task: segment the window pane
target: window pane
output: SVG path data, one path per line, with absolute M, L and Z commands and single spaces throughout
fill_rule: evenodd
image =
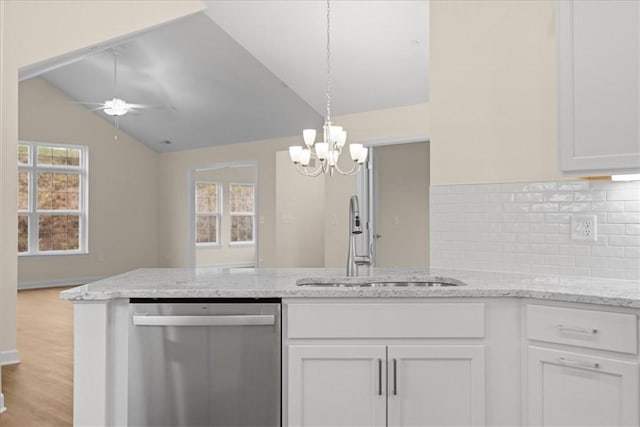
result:
M 218 185 L 215 183 L 196 183 L 196 213 L 217 213 L 217 193 Z
M 18 145 L 18 164 L 23 165 L 28 165 L 29 163 L 29 157 L 30 147 L 26 145 Z
M 37 161 L 38 165 L 67 166 L 80 166 L 80 150 L 72 148 L 54 147 L 39 146 L 37 149 Z
M 39 251 L 60 250 L 75 250 L 79 249 L 79 215 L 40 215 L 38 220 L 39 230 Z
M 73 174 L 49 172 L 40 172 L 38 175 L 38 210 L 79 210 L 80 180 L 79 174 Z
M 196 231 L 196 243 L 217 243 L 217 217 L 208 215 L 198 215 L 196 218 L 197 222 Z
M 232 184 L 230 187 L 230 212 L 254 212 L 254 185 L 244 185 Z
M 20 211 L 29 210 L 29 172 L 18 172 L 18 210 Z
M 231 217 L 231 242 L 249 242 L 253 241 L 253 216 L 243 216 L 237 215 Z
M 29 242 L 28 223 L 29 223 L 27 215 L 18 215 L 18 252 L 20 253 L 29 251 Z

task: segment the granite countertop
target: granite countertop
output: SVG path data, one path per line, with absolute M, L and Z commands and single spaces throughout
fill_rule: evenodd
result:
M 634 281 L 594 278 L 437 269 L 372 269 L 366 277 L 346 278 L 344 269 L 227 269 L 209 268 L 187 269 L 166 269 L 155 268 L 135 270 L 61 292 L 61 298 L 72 301 L 95 301 L 122 298 L 287 298 L 323 298 L 346 297 L 372 298 L 445 297 L 518 297 L 640 308 L 640 283 Z M 437 279 L 439 277 L 453 278 L 464 283 L 464 286 L 436 287 L 325 287 L 297 286 L 297 282 L 319 281 L 344 283 L 366 281 L 421 281 Z

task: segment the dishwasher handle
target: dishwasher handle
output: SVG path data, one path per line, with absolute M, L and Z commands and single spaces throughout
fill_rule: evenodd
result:
M 250 326 L 275 325 L 275 315 L 158 315 L 136 314 L 133 317 L 133 325 L 138 326 Z

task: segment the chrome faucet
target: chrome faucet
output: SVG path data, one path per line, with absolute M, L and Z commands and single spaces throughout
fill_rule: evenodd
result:
M 347 276 L 350 277 L 358 276 L 358 267 L 361 265 L 371 265 L 371 255 L 358 255 L 356 247 L 356 237 L 363 234 L 362 226 L 362 222 L 360 218 L 358 195 L 352 195 L 350 199 L 349 210 L 349 240 L 347 260 Z

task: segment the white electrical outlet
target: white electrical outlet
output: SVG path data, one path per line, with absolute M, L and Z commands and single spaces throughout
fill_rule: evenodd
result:
M 578 241 L 597 241 L 597 217 L 594 215 L 571 215 L 571 239 Z

